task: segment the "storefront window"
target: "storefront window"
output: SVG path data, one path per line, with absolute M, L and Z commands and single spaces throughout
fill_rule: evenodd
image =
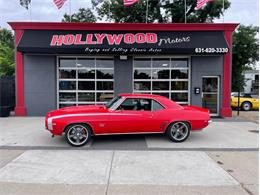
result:
M 181 104 L 189 104 L 189 66 L 187 58 L 163 58 L 157 57 L 155 58 L 134 58 L 134 93 L 147 93 L 160 95 L 171 99 Z
M 58 71 L 59 71 L 58 85 L 59 89 L 58 90 L 59 108 L 69 106 L 79 105 L 98 104 L 104 104 L 108 101 L 113 98 L 114 94 L 114 87 L 113 89 L 114 81 L 114 60 L 111 58 L 84 58 L 60 58 Z

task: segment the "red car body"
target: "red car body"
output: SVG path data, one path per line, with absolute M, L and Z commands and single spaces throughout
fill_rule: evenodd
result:
M 113 134 L 123 134 L 146 133 L 164 133 L 167 129 L 169 125 L 176 121 L 184 121 L 188 123 L 191 131 L 195 131 L 200 130 L 208 126 L 210 119 L 209 111 L 203 108 L 192 106 L 181 106 L 174 102 L 164 97 L 158 95 L 142 94 L 120 94 L 117 101 L 123 102 L 127 99 L 149 99 L 157 102 L 164 108 L 159 110 L 130 110 L 112 109 L 102 105 L 76 106 L 63 108 L 47 113 L 45 120 L 45 127 L 54 135 L 62 135 L 68 126 L 72 124 L 85 124 L 91 127 L 92 135 Z

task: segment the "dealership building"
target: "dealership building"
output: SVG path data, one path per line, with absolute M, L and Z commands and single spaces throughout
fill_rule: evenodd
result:
M 171 99 L 183 105 L 193 105 L 208 108 L 213 116 L 230 117 L 232 113 L 230 106 L 231 78 L 232 33 L 238 24 L 152 24 L 102 23 L 49 23 L 27 22 L 9 22 L 10 25 L 15 32 L 16 52 L 16 105 L 15 112 L 17 116 L 44 116 L 48 111 L 67 106 L 97 104 L 104 104 L 118 94 L 123 93 L 144 93 L 161 95 Z

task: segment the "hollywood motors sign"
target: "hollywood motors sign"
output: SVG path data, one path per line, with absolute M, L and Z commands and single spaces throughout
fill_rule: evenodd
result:
M 73 45 L 102 45 L 106 43 L 109 45 L 121 45 L 122 43 L 127 44 L 145 44 L 143 43 L 153 44 L 158 42 L 157 34 L 155 33 L 140 33 L 132 34 L 134 33 L 118 34 L 98 33 L 94 33 L 92 34 L 88 34 L 84 35 L 80 34 L 75 34 L 57 35 L 53 35 L 52 38 L 50 45 L 52 46 Z

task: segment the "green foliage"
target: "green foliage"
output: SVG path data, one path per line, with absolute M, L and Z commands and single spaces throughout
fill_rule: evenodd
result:
M 5 76 L 13 76 L 15 72 L 14 52 L 15 51 L 11 48 L 2 44 L 0 44 L 0 77 Z
M 0 29 L 0 44 L 3 45 L 8 46 L 6 47 L 14 48 L 14 37 L 11 31 L 3 28 L 4 29 Z
M 96 22 L 96 18 L 92 11 L 90 10 L 92 9 L 86 8 L 88 9 L 82 8 L 80 8 L 78 12 L 71 15 L 71 22 L 88 22 L 92 23 Z M 70 22 L 70 15 L 69 15 L 65 13 L 63 17 L 62 22 Z
M 245 83 L 244 84 L 244 79 L 243 72 L 246 70 L 253 69 L 252 65 L 254 65 L 259 59 L 259 41 L 257 38 L 258 31 L 258 27 L 248 26 L 241 25 L 233 35 L 233 51 L 232 62 L 233 60 L 232 67 L 232 91 L 238 91 L 238 89 L 242 90 L 243 87 Z
M 5 76 L 10 76 L 14 75 L 15 71 L 14 51 L 14 37 L 11 31 L 10 31 L 6 29 L 1 29 L 0 32 L 0 77 Z
M 108 21 L 117 22 L 140 23 L 146 22 L 146 8 L 147 0 L 141 0 L 137 3 L 131 6 L 127 7 L 123 5 L 123 1 L 113 0 L 103 2 L 100 8 L 96 8 L 100 19 L 104 19 Z M 184 22 L 185 15 L 184 2 L 183 0 L 175 0 L 174 3 L 168 5 L 162 6 L 159 4 L 159 0 L 148 0 L 148 22 L 151 23 L 155 22 L 162 23 L 180 23 Z M 186 12 L 187 22 L 195 22 L 199 23 L 208 22 L 213 22 L 214 18 L 219 18 L 223 13 L 223 0 L 216 0 L 212 2 L 209 2 L 206 6 L 199 10 L 195 10 L 196 4 L 196 0 L 187 0 L 187 10 Z M 230 6 L 230 2 L 227 0 L 225 0 L 225 4 L 224 9 L 228 9 Z

